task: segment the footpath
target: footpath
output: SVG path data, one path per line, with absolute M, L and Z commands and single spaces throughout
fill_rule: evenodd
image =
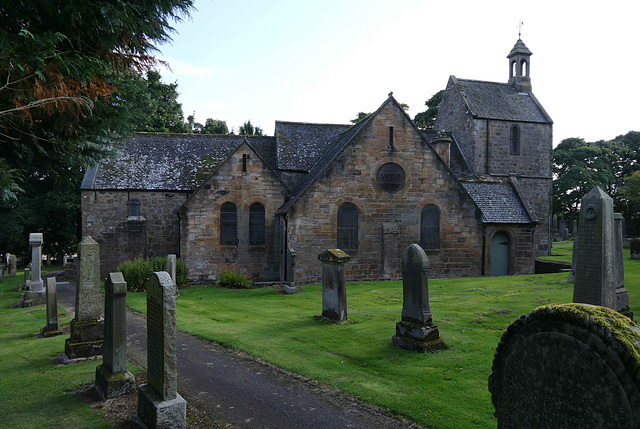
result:
M 240 352 L 224 348 L 215 343 L 203 340 L 177 331 L 178 390 L 191 406 L 215 420 L 217 427 L 240 428 L 315 428 L 319 429 L 340 428 L 417 428 L 417 426 L 385 414 L 380 408 L 364 403 L 334 389 L 285 371 Z M 146 368 L 146 317 L 127 309 L 127 358 L 142 368 Z M 57 285 L 59 305 L 73 316 L 75 306 L 75 284 L 62 282 Z

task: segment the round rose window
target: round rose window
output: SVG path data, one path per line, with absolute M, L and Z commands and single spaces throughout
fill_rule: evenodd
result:
M 377 173 L 377 182 L 380 189 L 387 192 L 395 192 L 400 190 L 404 187 L 405 175 L 404 170 L 397 164 L 389 162 L 381 166 Z

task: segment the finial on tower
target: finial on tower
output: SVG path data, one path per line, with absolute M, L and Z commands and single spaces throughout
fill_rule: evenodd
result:
M 522 20 L 520 18 L 518 26 L 518 38 L 521 39 L 521 31 L 523 24 L 524 24 Z

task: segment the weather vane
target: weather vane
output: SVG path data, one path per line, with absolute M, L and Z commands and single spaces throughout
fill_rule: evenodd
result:
M 518 25 L 519 35 L 519 39 L 521 39 L 521 31 L 523 24 L 522 20 L 520 20 Z

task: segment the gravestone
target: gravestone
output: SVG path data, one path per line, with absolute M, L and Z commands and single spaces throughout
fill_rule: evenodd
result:
M 515 321 L 506 330 L 497 346 L 488 385 L 491 394 L 499 429 L 506 428 L 636 428 L 640 426 L 640 392 L 637 375 L 640 368 L 637 359 L 640 341 L 640 329 L 628 318 L 608 308 L 581 304 L 561 304 L 539 308 Z
M 566 221 L 564 217 L 564 214 L 562 214 L 560 219 L 559 222 L 559 231 L 558 229 L 559 234 L 562 239 L 562 240 L 566 240 L 568 237 L 568 230 L 566 226 Z
M 147 306 L 147 383 L 138 387 L 138 408 L 137 415 L 140 420 L 149 427 L 158 428 L 186 428 L 186 402 L 177 392 L 176 326 L 175 321 L 175 287 L 168 272 L 154 272 L 146 282 Z
M 331 320 L 338 321 L 347 321 L 347 303 L 345 273 L 345 265 L 350 259 L 350 255 L 339 249 L 329 249 L 318 255 L 318 259 L 322 262 L 322 316 Z
M 578 233 L 578 221 L 575 219 L 571 222 L 572 226 L 572 232 L 571 234 L 573 238 L 577 237 Z
M 640 259 L 640 238 L 633 238 L 630 242 L 630 258 L 633 259 Z
M 552 219 L 552 233 L 557 234 L 558 232 L 558 218 L 557 214 L 553 214 Z
M 166 264 L 166 272 L 168 272 L 171 278 L 174 285 L 176 285 L 176 293 L 177 291 L 176 269 L 177 263 L 177 258 L 175 254 L 169 254 L 167 255 Z
M 623 241 L 623 223 L 624 219 L 622 214 L 618 213 L 614 213 L 614 225 L 615 231 L 614 235 L 615 239 L 614 246 L 614 256 L 615 266 L 614 270 L 615 274 L 616 299 L 615 310 L 631 317 L 629 306 L 629 298 L 628 291 L 625 287 L 624 274 Z
M 430 267 L 430 262 L 424 250 L 418 244 L 412 244 L 405 250 L 402 260 L 403 294 L 402 320 L 396 324 L 396 334 L 392 339 L 392 344 L 397 347 L 422 352 L 444 349 L 444 343 L 439 336 L 439 328 L 433 324 L 432 315 L 429 304 L 428 287 L 428 278 Z
M 55 277 L 48 277 L 46 280 L 46 325 L 42 330 L 43 336 L 48 337 L 54 336 L 63 334 L 59 329 L 57 309 L 57 283 Z
M 44 289 L 41 277 L 42 246 L 43 242 L 43 233 L 30 233 L 29 238 L 29 244 L 31 248 L 31 280 L 30 289 L 31 295 L 38 294 L 44 295 Z
M 102 398 L 107 399 L 122 396 L 133 392 L 135 385 L 135 378 L 127 369 L 127 340 L 126 317 L 126 299 L 127 285 L 121 272 L 114 272 L 109 274 L 105 283 L 104 334 L 103 357 L 103 363 L 96 368 L 95 384 Z
M 294 293 L 298 290 L 295 286 L 295 265 L 296 253 L 294 249 L 289 249 L 287 253 L 287 274 L 286 283 L 284 289 L 285 293 L 290 294 Z
M 7 257 L 7 269 L 6 276 L 9 277 L 15 277 L 17 274 L 17 256 L 12 254 L 8 254 Z
M 567 279 L 567 283 L 568 282 L 574 283 L 575 279 L 576 258 L 578 245 L 579 241 L 577 236 L 573 241 L 572 252 L 572 259 L 571 270 Z
M 25 267 L 24 272 L 24 282 L 22 285 L 18 285 L 18 291 L 24 290 L 28 290 L 30 286 L 30 264 L 29 267 Z
M 79 265 L 79 272 L 76 289 L 75 316 L 71 323 L 71 334 L 65 344 L 65 353 L 69 359 L 93 356 L 102 354 L 104 335 L 104 323 L 101 318 L 102 308 L 102 295 L 100 289 L 100 275 L 99 244 L 88 235 L 80 242 L 78 251 Z
M 574 285 L 573 302 L 603 306 L 616 310 L 615 294 L 614 241 L 615 237 L 613 211 L 613 201 L 600 187 L 595 187 L 581 199 L 579 238 L 579 244 L 576 256 L 576 268 Z

